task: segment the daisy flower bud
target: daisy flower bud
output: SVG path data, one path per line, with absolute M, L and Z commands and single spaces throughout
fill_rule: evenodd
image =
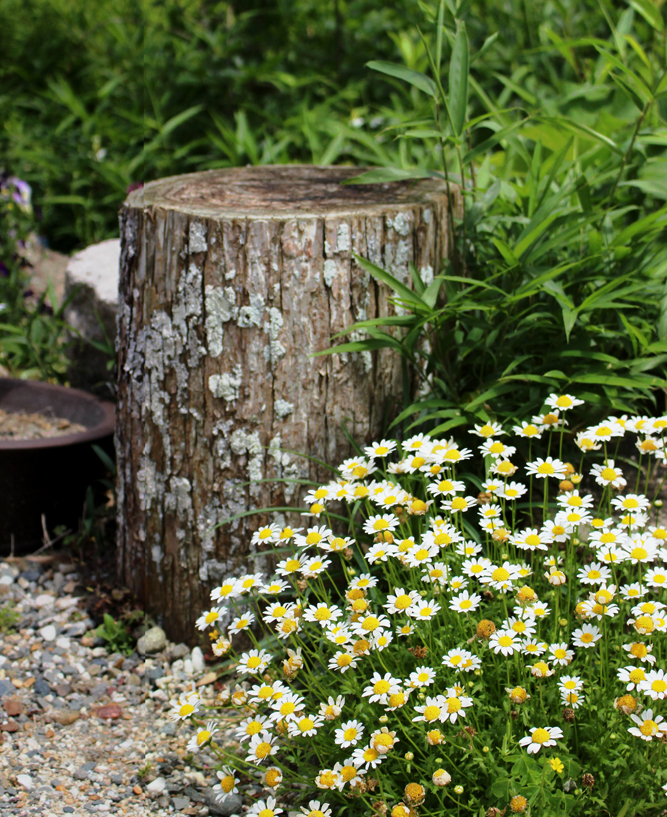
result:
M 451 781 L 451 776 L 446 770 L 442 769 L 437 769 L 432 776 L 432 780 L 433 784 L 439 787 L 443 787 L 448 785 Z
M 412 806 L 420 806 L 425 800 L 426 791 L 423 785 L 416 783 L 408 783 L 404 790 L 404 797 L 408 804 Z

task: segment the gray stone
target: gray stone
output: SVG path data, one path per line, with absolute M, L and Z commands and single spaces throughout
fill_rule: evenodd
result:
M 113 372 L 107 369 L 108 356 L 102 351 L 94 347 L 92 343 L 110 344 L 112 350 L 115 343 L 120 251 L 120 239 L 111 239 L 88 247 L 70 258 L 65 277 L 65 297 L 74 294 L 65 311 L 65 320 L 81 334 L 73 337 L 73 346 L 67 349 L 70 362 L 68 376 L 72 386 L 107 392 L 104 385 L 114 382 Z
M 85 762 L 73 773 L 73 777 L 77 780 L 84 780 L 88 779 L 91 772 L 95 769 L 96 763 L 94 762 Z
M 72 638 L 81 637 L 87 632 L 88 628 L 87 621 L 79 621 L 71 625 L 65 632 L 65 636 Z
M 180 643 L 175 645 L 171 648 L 169 652 L 170 656 L 170 661 L 175 661 L 175 660 L 184 658 L 189 655 L 190 651 L 186 644 Z
M 154 685 L 156 681 L 165 676 L 165 671 L 160 667 L 154 667 L 146 672 L 146 678 Z
M 172 800 L 173 807 L 178 811 L 182 810 L 190 806 L 190 800 L 186 798 L 182 797 L 174 797 Z
M 0 682 L 0 697 L 2 697 L 13 694 L 16 690 L 9 680 L 1 679 Z
M 176 723 L 169 723 L 163 726 L 161 730 L 161 734 L 168 736 L 176 736 Z
M 206 805 L 209 807 L 210 814 L 222 817 L 229 817 L 237 813 L 241 814 L 242 806 L 242 799 L 237 795 L 228 795 L 221 801 L 216 800 L 216 793 L 210 788 L 204 792 Z
M 121 774 L 112 774 L 110 777 L 111 783 L 115 785 L 122 785 L 123 781 L 123 775 Z
M 164 650 L 166 646 L 166 635 L 163 629 L 157 626 L 150 629 L 138 640 L 137 647 L 137 651 L 140 655 L 153 654 Z

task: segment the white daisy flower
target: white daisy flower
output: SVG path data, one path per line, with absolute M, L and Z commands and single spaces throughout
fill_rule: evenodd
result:
M 248 754 L 246 757 L 246 761 L 259 765 L 264 760 L 272 755 L 276 754 L 278 750 L 277 740 L 276 736 L 266 731 L 256 734 L 252 736 L 248 750 Z
M 584 648 L 595 647 L 596 643 L 603 637 L 598 627 L 588 624 L 584 624 L 581 628 L 575 629 L 572 633 L 572 637 L 574 646 Z
M 204 728 L 201 727 L 197 730 L 196 734 L 192 736 L 186 747 L 189 753 L 197 753 L 202 746 L 206 745 L 212 738 L 218 729 L 214 721 L 209 721 Z
M 239 779 L 235 775 L 235 771 L 229 766 L 223 766 L 216 774 L 219 782 L 212 787 L 212 790 L 215 795 L 215 799 L 219 802 L 223 801 L 227 796 L 238 792 Z
M 334 742 L 343 748 L 354 746 L 362 739 L 365 727 L 360 721 L 355 720 L 351 720 L 341 724 L 341 728 L 335 730 L 334 738 Z
M 563 739 L 563 733 L 561 729 L 557 727 L 548 727 L 536 728 L 534 727 L 530 729 L 530 735 L 521 738 L 519 742 L 521 746 L 526 747 L 529 754 L 535 754 L 543 747 L 555 746 L 558 739 Z
M 664 739 L 667 734 L 667 724 L 664 720 L 663 716 L 659 715 L 654 716 L 652 709 L 647 709 L 639 715 L 632 714 L 631 718 L 638 725 L 628 729 L 628 732 L 646 741 L 650 741 L 655 737 Z

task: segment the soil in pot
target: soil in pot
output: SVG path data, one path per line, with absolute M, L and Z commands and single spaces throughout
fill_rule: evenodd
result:
M 78 423 L 73 423 L 68 419 L 60 417 L 51 417 L 41 413 L 7 412 L 0 408 L 0 439 L 41 439 L 48 438 L 86 431 L 86 427 Z

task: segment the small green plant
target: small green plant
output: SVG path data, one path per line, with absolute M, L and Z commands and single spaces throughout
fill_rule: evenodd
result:
M 0 633 L 5 634 L 13 632 L 16 626 L 21 620 L 22 616 L 15 608 L 14 604 L 10 602 L 0 605 Z
M 152 764 L 149 760 L 146 764 L 137 771 L 137 777 L 142 783 L 149 776 L 153 768 Z
M 103 624 L 99 625 L 95 630 L 95 634 L 106 642 L 106 648 L 109 653 L 120 653 L 124 655 L 130 655 L 134 647 L 134 640 L 125 624 L 120 621 L 116 621 L 110 614 L 104 614 Z

